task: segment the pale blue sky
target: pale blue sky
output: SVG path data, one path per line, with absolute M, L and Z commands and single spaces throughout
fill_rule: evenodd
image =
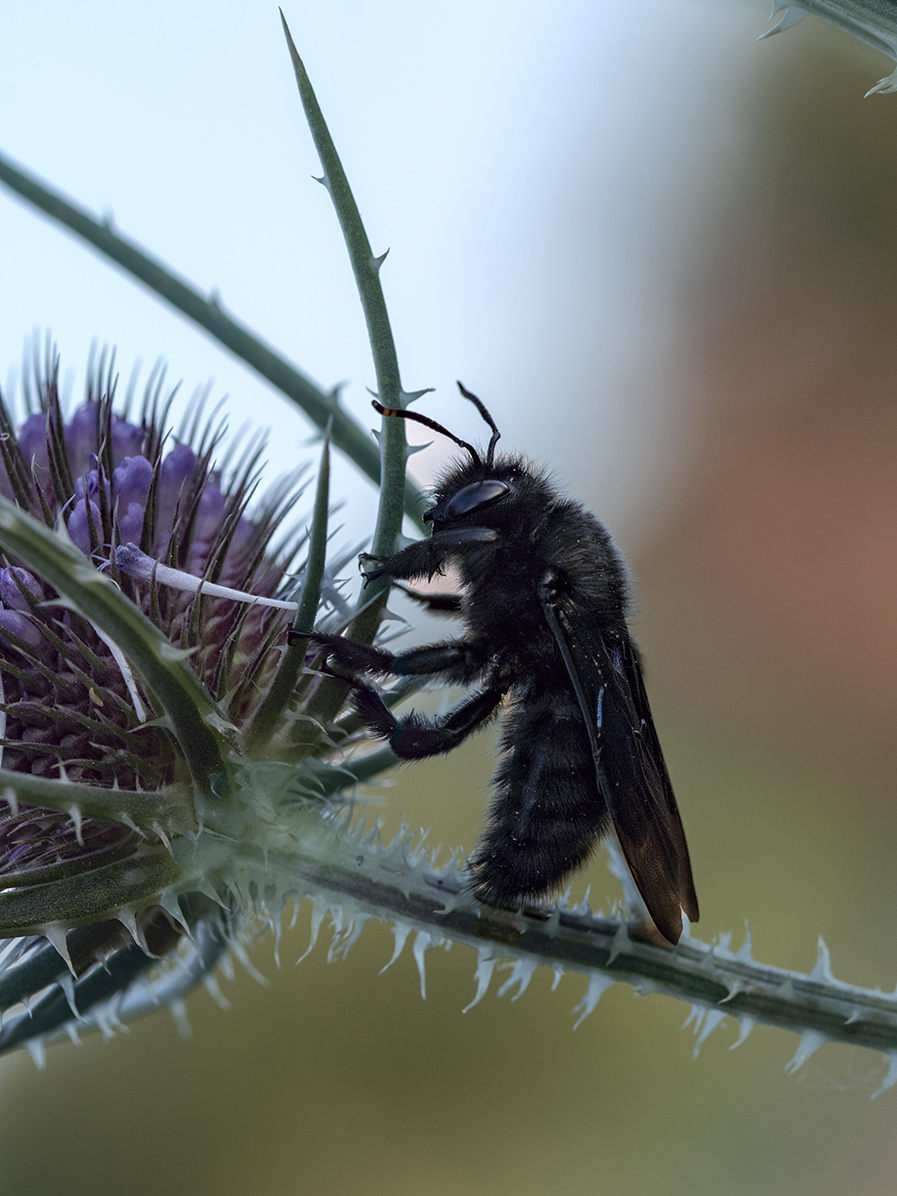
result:
M 391 248 L 383 276 L 406 388 L 437 387 L 425 409 L 469 439 L 482 432 L 453 389 L 456 376 L 483 396 L 504 431 L 503 447 L 520 448 L 545 462 L 610 524 L 637 529 L 676 460 L 676 395 L 659 384 L 676 343 L 675 290 L 726 158 L 735 97 L 767 15 L 759 0 L 643 0 L 638 6 L 582 0 L 459 0 L 451 5 L 405 0 L 333 0 L 317 5 L 287 1 L 285 9 L 361 206 L 375 252 Z M 96 213 L 112 212 L 116 226 L 203 289 L 218 288 L 225 308 L 258 331 L 324 387 L 346 379 L 346 402 L 369 425 L 371 364 L 353 280 L 327 194 L 309 178 L 317 169 L 273 3 L 156 0 L 152 5 L 50 0 L 0 10 L 0 148 Z M 116 344 L 123 379 L 139 355 L 148 366 L 161 354 L 187 393 L 212 377 L 214 395 L 230 394 L 232 427 L 247 418 L 273 427 L 272 466 L 279 470 L 296 459 L 309 427 L 277 394 L 198 331 L 57 228 L 4 193 L 0 195 L 0 382 L 20 363 L 23 337 L 34 327 L 51 327 L 79 396 L 91 338 Z M 369 501 L 359 483 L 348 518 L 363 533 Z

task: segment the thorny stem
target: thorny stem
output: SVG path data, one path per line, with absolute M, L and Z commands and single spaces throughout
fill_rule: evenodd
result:
M 280 880 L 284 892 L 310 897 L 321 911 L 331 909 L 338 927 L 348 936 L 354 920 L 374 917 L 394 923 L 398 935 L 413 930 L 427 937 L 421 950 L 452 940 L 474 947 L 479 952 L 477 1001 L 485 993 L 493 967 L 502 959 L 514 961 L 522 987 L 538 964 L 587 976 L 590 985 L 579 1010 L 590 1013 L 606 987 L 621 980 L 642 993 L 656 992 L 690 1002 L 696 1008 L 699 1042 L 728 1015 L 739 1021 L 742 1042 L 754 1024 L 763 1023 L 798 1032 L 803 1038 L 789 1068 L 796 1070 L 823 1041 L 839 1041 L 878 1050 L 897 1059 L 897 993 L 887 994 L 841 983 L 832 975 L 828 951 L 821 939 L 816 967 L 807 975 L 761 964 L 751 957 L 749 933 L 738 952 L 730 951 L 728 936 L 709 946 L 685 932 L 677 947 L 646 942 L 643 927 L 591 913 L 587 906 L 555 909 L 548 921 L 502 921 L 502 915 L 485 915 L 466 891 L 464 877 L 451 863 L 442 870 L 404 834 L 388 847 L 377 846 L 375 834 L 356 829 L 339 831 L 336 839 L 289 856 Z M 266 865 L 272 878 L 280 871 L 282 857 L 269 856 Z
M 281 18 L 306 119 L 324 172 L 320 180 L 330 195 L 344 236 L 366 320 L 376 374 L 379 400 L 386 407 L 403 408 L 408 397 L 402 387 L 396 351 L 379 275 L 385 255 L 374 257 L 356 202 L 303 63 L 281 11 Z M 404 514 L 403 499 L 406 488 L 407 445 L 402 420 L 383 418 L 380 434 L 380 488 L 377 520 L 372 544 L 374 556 L 389 557 L 394 553 Z M 363 605 L 347 631 L 350 639 L 371 643 L 378 629 L 389 591 L 389 578 L 384 576 L 372 583 L 363 599 Z M 348 687 L 342 682 L 327 678 L 321 684 L 316 697 L 316 710 L 322 721 L 332 721 L 345 702 Z
M 281 18 L 305 115 L 324 172 L 321 181 L 331 198 L 344 236 L 367 325 L 377 380 L 378 398 L 385 407 L 402 408 L 405 400 L 391 327 L 379 275 L 385 256 L 375 257 L 348 181 L 303 63 L 297 51 L 282 11 Z M 401 497 L 404 493 L 407 446 L 402 421 L 383 419 L 380 437 L 380 498 L 377 523 L 373 541 L 373 553 L 379 556 L 392 556 L 401 526 L 403 514 Z M 364 624 L 376 628 L 380 612 L 376 606 L 365 611 Z M 389 581 L 383 577 L 370 593 L 384 590 L 384 603 Z M 358 628 L 353 626 L 352 638 L 359 639 Z

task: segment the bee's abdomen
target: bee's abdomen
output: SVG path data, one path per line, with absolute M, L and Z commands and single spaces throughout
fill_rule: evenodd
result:
M 545 899 L 591 854 L 608 824 L 608 811 L 598 789 L 590 746 L 574 694 L 565 687 L 527 691 L 507 715 L 503 738 L 503 756 L 495 780 L 495 790 L 486 830 L 471 866 L 473 895 L 488 905 L 520 911 Z

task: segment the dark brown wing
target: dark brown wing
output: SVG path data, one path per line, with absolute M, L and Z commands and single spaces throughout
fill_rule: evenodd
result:
M 542 598 L 543 610 L 562 657 L 581 710 L 590 741 L 599 788 L 604 797 L 629 868 L 654 922 L 669 942 L 677 943 L 682 931 L 681 909 L 694 921 L 698 920 L 698 906 L 684 833 L 643 684 L 637 651 L 625 627 L 609 630 L 598 625 L 593 613 L 576 605 L 567 595 Z

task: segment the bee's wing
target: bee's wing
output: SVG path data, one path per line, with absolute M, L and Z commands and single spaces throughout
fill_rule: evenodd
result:
M 678 867 L 680 903 L 691 921 L 698 921 L 699 911 L 684 831 L 652 716 L 643 680 L 638 651 L 627 633 L 622 649 L 623 667 L 641 724 L 643 739 L 660 775 L 662 788 L 662 798 L 668 821 L 667 825 L 675 848 Z
M 698 907 L 685 837 L 645 691 L 637 651 L 625 628 L 602 632 L 591 611 L 584 610 L 568 598 L 545 597 L 541 603 L 577 697 L 591 745 L 599 788 L 607 803 L 625 858 L 647 907 L 659 930 L 672 942 L 678 942 L 682 927 L 680 906 L 694 922 L 698 917 Z

